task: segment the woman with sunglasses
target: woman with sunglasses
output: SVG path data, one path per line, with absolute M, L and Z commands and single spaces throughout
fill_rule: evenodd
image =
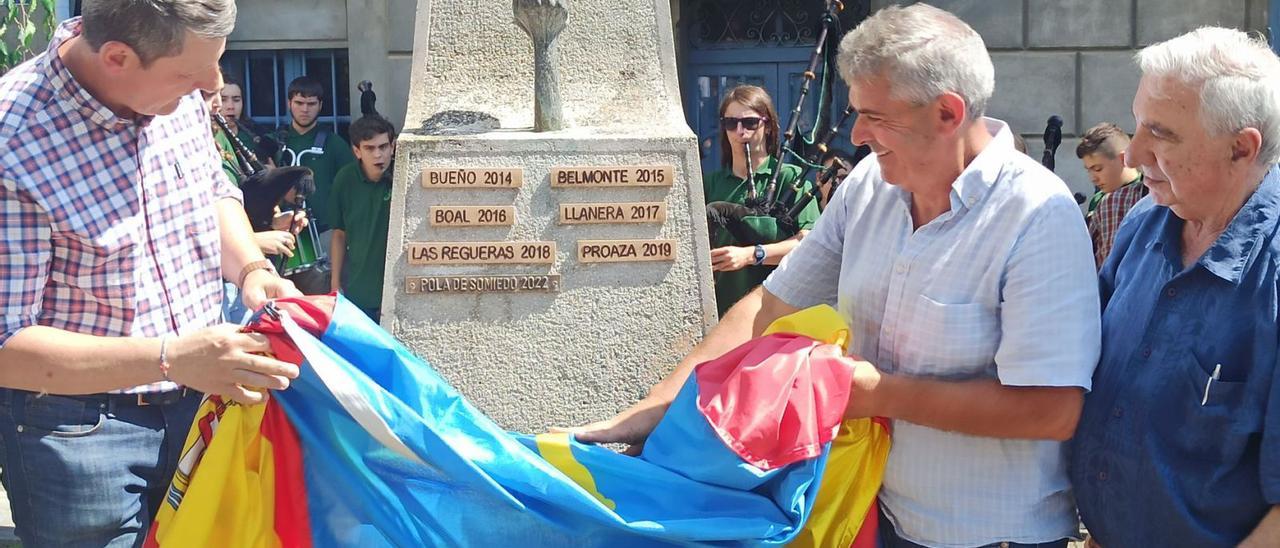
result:
M 780 128 L 773 102 L 765 90 L 757 86 L 742 85 L 728 91 L 720 106 L 722 169 L 704 175 L 704 195 L 707 203 L 724 202 L 743 205 L 752 197 L 763 198 L 773 171 L 779 168 L 777 159 L 769 156 L 779 140 Z M 711 253 L 718 309 L 720 316 L 747 293 L 763 282 L 785 255 L 793 250 L 819 217 L 818 203 L 810 202 L 797 217 L 798 233 L 788 238 L 778 238 L 776 221 L 767 217 L 748 217 L 743 220 L 761 237 L 745 242 L 714 222 L 710 227 Z M 797 166 L 782 164 L 778 189 L 794 184 L 802 172 Z M 805 193 L 790 194 L 796 198 Z

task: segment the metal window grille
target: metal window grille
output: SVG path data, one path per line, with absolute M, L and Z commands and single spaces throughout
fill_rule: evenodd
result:
M 283 127 L 290 123 L 287 93 L 288 84 L 298 76 L 309 75 L 320 81 L 325 88 L 325 96 L 318 123 L 327 124 L 337 133 L 343 134 L 351 122 L 348 52 L 344 49 L 313 49 L 309 50 L 253 50 L 227 51 L 221 60 L 223 72 L 244 83 L 245 114 L 257 127 L 265 129 Z

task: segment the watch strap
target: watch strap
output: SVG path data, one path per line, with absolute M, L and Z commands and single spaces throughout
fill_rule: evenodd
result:
M 275 268 L 269 260 L 263 259 L 259 259 L 251 262 L 245 265 L 240 272 L 237 287 L 243 288 L 244 282 L 249 274 L 257 270 L 268 270 L 275 274 L 276 272 Z

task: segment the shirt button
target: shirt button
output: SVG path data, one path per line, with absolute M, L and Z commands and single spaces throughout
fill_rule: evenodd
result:
M 1113 416 L 1116 418 L 1121 418 L 1123 415 L 1123 411 L 1121 407 L 1116 407 L 1113 411 Z
M 1108 477 L 1108 473 L 1104 471 L 1100 471 L 1097 476 L 1100 481 L 1107 481 Z
M 1009 542 L 1005 541 L 1006 542 L 1002 542 L 999 544 L 1000 548 L 1009 548 Z
M 895 268 L 895 272 L 899 274 L 903 274 L 907 271 L 907 267 L 906 263 L 898 263 Z
M 1145 359 L 1150 357 L 1152 352 L 1150 348 L 1151 347 L 1147 347 L 1142 350 L 1142 355 Z
M 1174 288 L 1168 288 L 1166 291 L 1166 296 L 1170 298 L 1172 298 L 1176 296 L 1178 291 Z

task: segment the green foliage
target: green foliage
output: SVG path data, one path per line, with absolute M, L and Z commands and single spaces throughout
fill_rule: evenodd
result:
M 37 53 L 33 46 L 40 47 L 34 42 L 38 33 L 47 39 L 52 36 L 57 24 L 55 0 L 0 0 L 0 30 L 0 73 L 6 72 Z

